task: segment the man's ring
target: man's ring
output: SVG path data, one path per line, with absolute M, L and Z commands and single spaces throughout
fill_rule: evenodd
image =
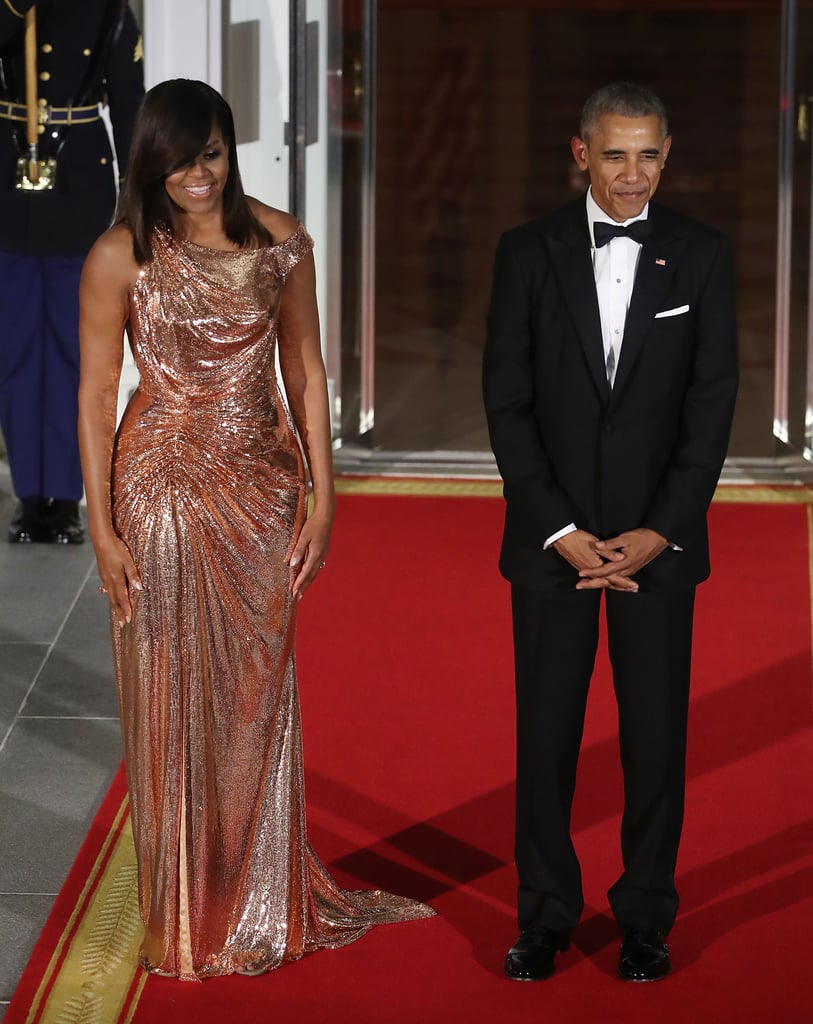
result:
M 100 594 L 105 595 L 109 592 L 108 591 L 106 587 L 102 585 L 101 584 L 98 588 Z

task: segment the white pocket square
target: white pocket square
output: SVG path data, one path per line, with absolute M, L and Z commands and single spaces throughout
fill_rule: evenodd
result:
M 677 307 L 659 312 L 655 314 L 655 318 L 663 318 L 675 316 L 683 314 L 689 311 L 690 307 L 687 303 Z

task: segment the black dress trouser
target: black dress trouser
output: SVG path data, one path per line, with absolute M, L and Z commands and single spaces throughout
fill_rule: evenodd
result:
M 608 892 L 611 908 L 622 930 L 637 925 L 669 932 L 679 906 L 674 877 L 684 806 L 686 736 L 695 588 L 671 593 L 625 593 L 605 590 L 607 631 L 619 717 L 619 732 L 625 796 L 621 835 L 624 872 Z M 588 689 L 596 654 L 602 591 L 538 591 L 512 585 L 512 596 L 517 706 L 516 860 L 519 878 L 518 913 L 520 929 L 540 925 L 567 932 L 575 927 L 583 910 L 581 872 L 570 835 L 570 818 Z

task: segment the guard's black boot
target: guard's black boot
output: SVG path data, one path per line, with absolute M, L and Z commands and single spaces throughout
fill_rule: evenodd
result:
M 46 500 L 40 497 L 30 497 L 18 501 L 15 513 L 8 528 L 8 542 L 13 543 L 26 543 L 51 541 L 50 532 L 45 518 L 47 509 Z
M 80 514 L 78 501 L 65 499 L 54 499 L 48 504 L 47 519 L 51 542 L 61 544 L 83 544 L 85 537 L 85 531 Z

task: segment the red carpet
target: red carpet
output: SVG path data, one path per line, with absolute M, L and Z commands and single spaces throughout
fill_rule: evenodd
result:
M 585 917 L 553 980 L 537 985 L 516 985 L 501 979 L 501 961 L 514 936 L 512 844 L 513 709 L 508 593 L 495 568 L 503 504 L 495 498 L 342 496 L 329 565 L 303 603 L 299 651 L 311 840 L 345 886 L 388 888 L 430 901 L 441 916 L 433 920 L 380 928 L 345 950 L 319 953 L 261 979 L 226 978 L 195 985 L 149 977 L 142 990 L 123 991 L 115 1014 L 60 1017 L 43 996 L 32 1006 L 58 942 L 65 946 L 80 892 L 118 802 L 111 796 L 61 897 L 3 1024 L 92 1021 L 187 1022 L 292 1020 L 344 1024 L 499 1020 L 684 1024 L 747 1024 L 768 1019 L 781 1024 L 807 1024 L 813 1017 L 808 977 L 813 936 L 813 767 L 809 515 L 805 504 L 716 504 L 711 513 L 714 577 L 699 589 L 686 825 L 678 874 L 683 906 L 671 939 L 675 974 L 663 984 L 631 987 L 616 980 L 617 936 L 603 894 L 620 870 L 618 839 L 620 789 L 613 702 L 604 655 L 591 694 L 574 819 L 587 896 Z

